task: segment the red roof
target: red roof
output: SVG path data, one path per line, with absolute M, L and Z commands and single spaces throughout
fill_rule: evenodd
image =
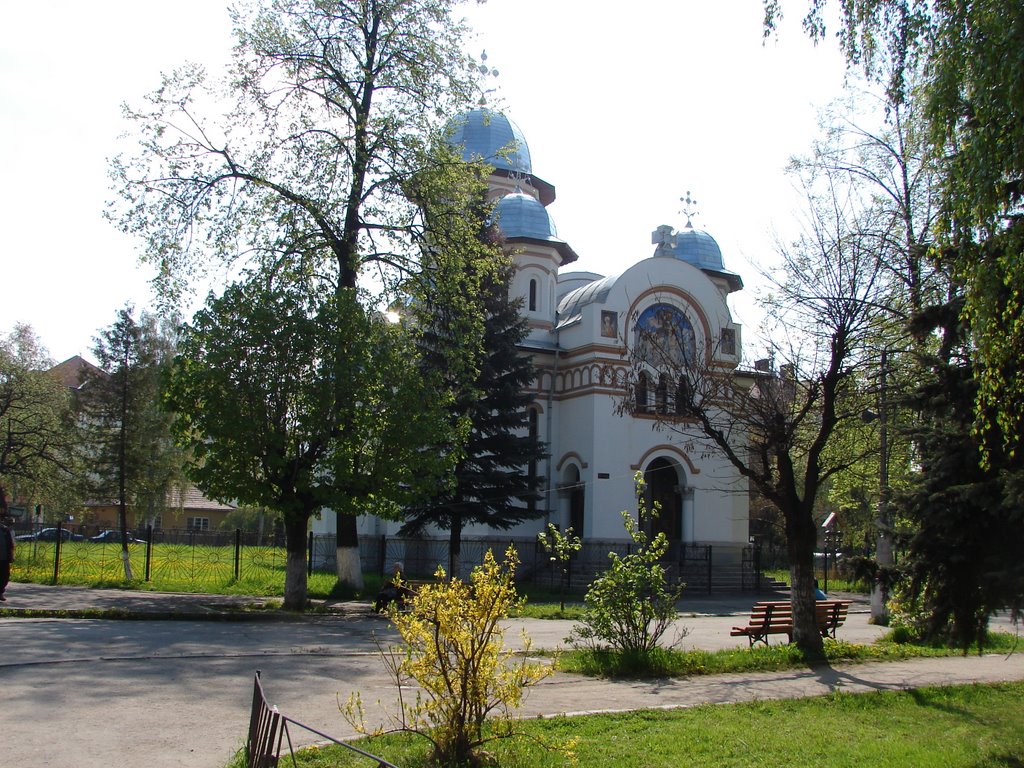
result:
M 65 386 L 71 389 L 76 390 L 80 388 L 84 377 L 88 374 L 101 373 L 101 369 L 77 355 L 56 365 L 46 373 L 55 378 Z
M 190 485 L 181 491 L 173 491 L 169 494 L 168 503 L 172 506 L 180 506 L 184 511 L 195 510 L 228 511 L 235 509 L 235 505 L 225 504 L 209 499 L 195 486 Z

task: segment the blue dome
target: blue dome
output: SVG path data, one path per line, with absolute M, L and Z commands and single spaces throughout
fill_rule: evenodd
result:
M 719 246 L 712 236 L 703 231 L 694 229 L 688 223 L 685 228 L 676 233 L 673 251 L 676 258 L 689 263 L 699 268 L 720 271 L 724 271 L 724 265 L 721 251 Z
M 507 239 L 522 238 L 560 242 L 554 222 L 544 205 L 535 198 L 522 192 L 514 192 L 500 199 L 494 207 L 494 219 Z
M 529 148 L 520 129 L 503 114 L 484 108 L 479 108 L 455 117 L 448 125 L 448 143 L 454 147 L 462 147 L 462 158 L 468 161 L 481 160 L 499 170 L 532 174 L 532 164 Z

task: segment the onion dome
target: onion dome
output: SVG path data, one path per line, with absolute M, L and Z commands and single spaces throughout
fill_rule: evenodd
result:
M 493 221 L 499 228 L 507 241 L 530 241 L 552 246 L 556 249 L 561 258 L 561 266 L 575 261 L 578 257 L 566 242 L 559 238 L 554 222 L 544 205 L 538 199 L 518 190 L 501 198 L 494 206 Z
M 699 268 L 712 270 L 721 272 L 725 270 L 721 250 L 714 238 L 706 232 L 696 229 L 688 222 L 686 227 L 675 234 L 675 244 L 672 250 L 674 256 Z
M 467 161 L 482 160 L 497 170 L 527 174 L 532 174 L 532 165 L 529 148 L 520 129 L 504 114 L 483 107 L 460 115 L 450 121 L 448 127 L 448 143 L 454 147 L 462 147 L 462 158 Z
M 547 210 L 539 200 L 520 191 L 503 196 L 494 207 L 494 219 L 507 239 L 524 238 L 561 242 L 558 237 L 555 223 Z

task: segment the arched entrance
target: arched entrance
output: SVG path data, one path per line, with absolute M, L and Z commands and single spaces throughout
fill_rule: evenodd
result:
M 585 534 L 585 518 L 584 514 L 585 506 L 585 486 L 580 481 L 579 469 L 574 465 L 569 465 L 562 474 L 561 491 L 567 501 L 567 527 L 571 527 L 575 535 L 583 538 Z
M 653 460 L 648 466 L 644 475 L 646 486 L 646 500 L 651 510 L 656 504 L 661 508 L 657 517 L 651 520 L 649 531 L 652 536 L 663 532 L 672 545 L 671 550 L 678 550 L 678 543 L 682 540 L 683 528 L 682 520 L 683 504 L 682 481 L 676 464 L 666 458 L 661 457 Z

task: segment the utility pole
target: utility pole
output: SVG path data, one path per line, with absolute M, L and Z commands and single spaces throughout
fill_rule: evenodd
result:
M 888 621 L 887 601 L 888 597 L 888 582 L 880 576 L 884 569 L 890 569 L 894 563 L 893 554 L 892 528 L 889 512 L 889 497 L 888 448 L 887 430 L 888 420 L 887 397 L 887 350 L 882 349 L 880 361 L 880 381 L 878 406 L 879 432 L 879 493 L 876 524 L 878 531 L 876 546 L 876 559 L 878 571 L 872 586 L 870 606 L 872 623 L 886 625 Z

